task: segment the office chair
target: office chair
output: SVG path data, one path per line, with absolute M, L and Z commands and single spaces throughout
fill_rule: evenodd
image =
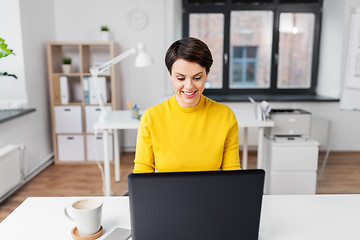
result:
M 331 120 L 321 117 L 314 117 L 313 115 L 312 120 L 312 132 L 311 134 L 312 138 L 316 140 L 320 143 L 320 147 L 324 147 L 326 151 L 325 156 L 324 156 L 320 170 L 318 171 L 318 175 L 317 180 L 320 181 L 326 165 L 327 163 L 330 151 L 331 131 Z

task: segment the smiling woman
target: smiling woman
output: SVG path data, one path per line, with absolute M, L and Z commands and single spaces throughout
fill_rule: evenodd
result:
M 179 105 L 184 108 L 188 108 L 195 107 L 200 101 L 200 97 L 204 89 L 206 79 L 208 74 L 206 74 L 205 68 L 196 63 L 190 62 L 182 59 L 178 59 L 173 65 L 173 72 L 170 76 L 173 84 L 175 93 L 176 95 L 176 99 Z
M 174 89 L 175 94 L 167 100 L 146 110 L 141 119 L 137 137 L 134 173 L 154 172 L 155 168 L 160 172 L 208 171 L 227 170 L 240 170 L 238 132 L 238 125 L 233 111 L 225 105 L 216 102 L 202 95 L 207 78 L 213 61 L 211 53 L 206 44 L 195 38 L 186 38 L 174 42 L 169 48 L 166 54 L 165 61 Z
M 178 41 L 171 45 L 166 54 L 165 63 L 172 81 L 177 101 L 180 106 L 184 108 L 190 108 L 195 106 L 199 103 L 201 94 L 203 93 L 206 79 L 207 80 L 213 61 L 211 53 L 207 45 L 198 39 L 192 38 L 187 38 L 182 40 Z

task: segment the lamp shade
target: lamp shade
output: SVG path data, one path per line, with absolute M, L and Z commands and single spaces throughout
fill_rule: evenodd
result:
M 150 66 L 152 64 L 152 60 L 150 56 L 146 53 L 144 45 L 140 43 L 137 47 L 137 55 L 135 61 L 135 67 L 140 68 Z

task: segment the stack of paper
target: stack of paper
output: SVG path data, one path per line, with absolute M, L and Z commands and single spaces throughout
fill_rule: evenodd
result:
M 271 108 L 268 102 L 263 100 L 260 104 L 256 102 L 253 98 L 249 97 L 248 97 L 251 102 L 254 103 L 254 109 L 255 119 L 258 121 L 265 121 L 269 115 Z
M 105 105 L 105 104 L 107 100 L 106 81 L 106 78 L 104 77 L 97 77 L 97 79 L 95 82 L 92 77 L 89 78 L 90 82 L 89 95 L 89 100 L 90 104 L 96 104 Z

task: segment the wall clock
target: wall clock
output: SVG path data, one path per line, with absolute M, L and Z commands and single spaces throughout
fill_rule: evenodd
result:
M 137 8 L 135 9 L 134 9 L 129 12 L 128 13 L 126 17 L 127 17 L 127 22 L 130 27 L 135 30 L 141 30 L 145 28 L 147 26 L 148 22 L 148 15 L 144 10 Z

